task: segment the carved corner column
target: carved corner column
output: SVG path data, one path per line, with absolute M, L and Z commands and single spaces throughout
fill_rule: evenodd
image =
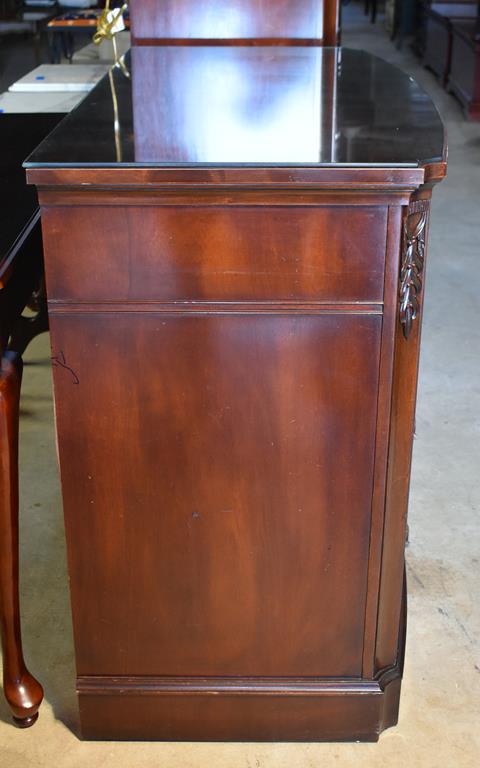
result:
M 401 612 L 405 609 L 406 587 L 404 582 L 405 562 L 403 543 L 406 539 L 409 490 L 415 416 L 422 313 L 423 309 L 423 288 L 428 232 L 431 190 L 423 190 L 420 196 L 414 198 L 404 210 L 402 222 L 402 237 L 399 264 L 397 311 L 397 330 L 395 335 L 394 374 L 391 409 L 384 532 L 384 543 L 381 576 L 375 666 L 377 670 L 387 670 L 394 666 L 400 670 L 403 663 L 403 648 L 392 628 L 399 626 Z
M 423 276 L 425 257 L 426 235 L 430 201 L 421 199 L 414 202 L 408 207 L 404 222 L 402 262 L 400 276 L 400 319 L 405 339 L 408 339 L 411 333 L 413 324 L 420 312 L 420 306 L 423 283 Z
M 18 480 L 18 432 L 20 391 L 22 372 L 22 359 L 14 352 L 6 352 L 1 359 L 0 368 L 0 621 L 3 657 L 3 676 L 4 692 L 15 722 L 20 727 L 29 727 L 37 720 L 39 707 L 43 698 L 43 689 L 26 667 L 23 656 L 19 606 L 19 535 L 18 512 L 19 501 Z

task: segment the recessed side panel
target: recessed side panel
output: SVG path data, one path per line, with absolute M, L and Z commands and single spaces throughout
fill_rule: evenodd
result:
M 103 300 L 118 301 L 152 300 L 161 301 L 290 301 L 381 302 L 383 297 L 387 212 L 386 206 L 265 207 L 259 206 L 145 206 L 141 208 L 128 206 L 100 206 L 95 209 L 85 206 L 47 208 L 42 211 L 49 299 L 94 302 Z
M 157 312 L 84 312 L 52 315 L 55 392 L 74 617 L 78 671 L 80 675 L 305 676 L 361 676 L 373 477 L 381 315 L 323 314 L 305 316 L 220 314 L 175 316 Z

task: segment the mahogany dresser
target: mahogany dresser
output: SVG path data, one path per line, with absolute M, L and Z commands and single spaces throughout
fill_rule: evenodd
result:
M 404 547 L 430 199 L 433 185 L 445 175 L 444 132 L 434 105 L 410 77 L 376 57 L 354 50 L 307 47 L 146 47 L 132 52 L 132 84 L 119 69 L 103 80 L 26 161 L 29 182 L 37 185 L 42 214 L 51 332 L 57 430 L 68 552 L 82 733 L 87 739 L 294 740 L 374 740 L 397 721 L 405 630 Z

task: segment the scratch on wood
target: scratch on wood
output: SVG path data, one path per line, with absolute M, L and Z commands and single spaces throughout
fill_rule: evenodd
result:
M 61 349 L 57 356 L 52 356 L 51 360 L 54 367 L 61 367 L 70 372 L 73 378 L 73 383 L 77 385 L 80 383 L 78 376 L 75 372 L 71 367 L 67 365 L 66 359 L 63 351 Z

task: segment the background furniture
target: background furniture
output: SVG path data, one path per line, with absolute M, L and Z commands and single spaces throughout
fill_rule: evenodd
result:
M 414 48 L 417 55 L 423 58 L 425 51 L 428 13 L 430 9 L 437 9 L 448 6 L 453 7 L 455 14 L 455 8 L 461 7 L 477 1 L 475 0 L 408 0 L 408 3 L 416 6 L 416 13 L 411 17 L 414 29 L 410 29 L 410 34 L 414 33 Z M 403 7 L 399 0 L 395 0 L 400 9 Z
M 373 740 L 397 719 L 405 626 L 404 544 L 423 292 L 422 283 L 432 185 L 445 175 L 443 128 L 430 98 L 397 68 L 359 51 L 311 48 L 141 46 L 133 49 L 133 111 L 130 80 L 117 70 L 112 75 L 117 110 L 112 109 L 112 81 L 106 77 L 27 161 L 29 182 L 38 185 L 43 222 L 53 355 L 57 430 L 67 538 L 82 734 L 92 739 Z
M 3 197 L 0 211 L 0 490 L 0 620 L 3 660 L 4 692 L 17 726 L 28 727 L 35 722 L 43 695 L 41 686 L 28 670 L 23 659 L 20 622 L 18 586 L 19 573 L 18 552 L 18 420 L 22 364 L 21 355 L 32 338 L 48 328 L 45 295 L 42 299 L 43 275 L 43 257 L 38 205 L 34 188 L 26 186 L 22 162 L 31 149 L 59 122 L 60 114 L 0 115 L 0 140 L 2 147 L 9 147 L 0 155 L 0 189 Z M 34 300 L 36 314 L 27 319 L 22 316 L 23 309 Z
M 464 21 L 455 20 L 452 24 L 452 52 L 450 73 L 447 86 L 449 90 L 455 94 L 460 101 L 468 117 L 475 120 L 480 120 L 480 9 L 476 20 Z
M 0 38 L 2 34 L 23 33 L 31 33 L 36 59 L 38 62 L 40 57 L 40 40 L 48 22 L 55 13 L 55 8 L 32 8 L 15 1 L 4 0 L 0 5 Z
M 431 69 L 439 78 L 443 84 L 447 83 L 450 71 L 452 46 L 452 25 L 456 20 L 465 19 L 475 19 L 477 15 L 477 1 L 461 4 L 457 3 L 451 3 L 432 4 L 426 11 L 426 37 L 423 64 Z
M 365 0 L 365 14 L 370 16 L 371 23 L 375 23 L 377 15 L 378 9 L 378 4 L 377 0 Z
M 60 62 L 63 55 L 68 61 L 72 62 L 75 51 L 76 44 L 83 39 L 87 38 L 91 39 L 96 29 L 98 18 L 101 11 L 95 9 L 87 11 L 72 11 L 58 15 L 49 21 L 47 29 L 48 33 L 51 63 L 56 63 Z M 125 29 L 129 29 L 129 13 L 128 9 L 124 14 Z M 111 2 L 111 8 L 115 4 Z

